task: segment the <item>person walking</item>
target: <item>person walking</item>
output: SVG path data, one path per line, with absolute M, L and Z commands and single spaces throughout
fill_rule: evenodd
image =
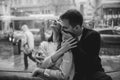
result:
M 28 56 L 32 61 L 36 62 L 35 58 L 32 56 L 32 53 L 34 49 L 34 37 L 32 33 L 29 29 L 27 25 L 25 23 L 21 28 L 25 36 L 25 42 L 22 43 L 24 43 L 23 46 L 24 60 L 25 71 L 26 70 L 28 69 Z

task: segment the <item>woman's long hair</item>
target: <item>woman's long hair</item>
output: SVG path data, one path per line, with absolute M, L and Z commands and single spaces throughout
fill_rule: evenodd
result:
M 54 34 L 52 31 L 52 35 L 48 38 L 48 42 L 54 42 L 53 37 L 55 36 L 56 37 L 56 41 L 58 45 L 57 49 L 59 49 L 61 45 L 62 39 L 61 26 L 62 25 L 58 24 L 52 28 L 54 28 L 53 31 L 54 29 Z

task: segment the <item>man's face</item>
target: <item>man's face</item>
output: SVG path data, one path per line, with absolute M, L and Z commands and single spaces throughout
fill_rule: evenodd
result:
M 73 29 L 71 25 L 70 25 L 68 20 L 67 19 L 63 19 L 61 22 L 62 27 L 62 31 L 64 31 L 68 32 L 73 33 Z
M 67 19 L 63 19 L 61 22 L 62 27 L 62 31 L 64 31 L 73 35 L 76 37 L 81 35 L 82 33 L 83 27 L 79 26 L 81 25 L 71 26 L 68 20 Z
M 64 31 L 60 32 L 62 33 L 62 41 L 64 41 L 74 36 L 70 35 L 72 34 L 66 33 Z
M 62 31 L 62 39 L 63 41 L 69 39 L 71 37 L 75 37 L 74 30 L 72 26 L 70 25 L 68 20 L 64 19 L 61 21 L 62 28 L 61 33 Z

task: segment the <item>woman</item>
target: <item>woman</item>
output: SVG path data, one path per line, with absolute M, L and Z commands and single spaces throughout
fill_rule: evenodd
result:
M 67 45 L 65 47 L 64 44 L 65 46 L 64 42 L 62 45 L 62 41 L 65 41 L 63 40 L 67 41 L 65 39 L 69 40 L 71 39 L 67 39 L 72 36 L 63 32 L 62 31 L 63 38 L 61 35 L 61 27 L 58 23 L 57 25 L 54 25 L 52 26 L 53 32 L 52 36 L 53 42 L 54 43 L 57 45 L 56 48 L 57 46 L 56 50 L 52 51 L 54 52 L 49 54 L 51 55 L 48 55 L 42 63 L 40 67 L 34 70 L 32 76 L 42 76 L 40 75 L 47 77 L 47 79 L 51 79 L 54 80 L 52 79 L 62 80 L 60 79 L 65 80 L 72 80 L 72 79 L 74 75 L 74 68 L 72 54 L 70 50 L 68 51 L 66 50 L 65 52 L 64 49 L 65 49 Z M 76 44 L 76 42 L 72 44 L 72 45 Z M 71 42 L 75 41 L 73 40 L 71 40 Z M 69 46 L 72 47 L 76 47 L 74 46 Z M 45 51 L 44 49 L 43 53 Z M 52 45 L 51 47 L 53 47 Z
M 45 41 L 41 42 L 39 47 L 37 51 L 36 50 L 37 54 L 36 52 L 35 57 L 37 62 L 40 63 L 40 66 L 41 66 L 42 59 L 43 60 L 45 58 L 49 57 L 54 54 L 56 50 L 60 47 L 60 42 L 62 41 L 62 37 L 60 37 L 61 35 L 60 29 L 62 28 L 58 27 L 54 27 L 54 25 L 51 25 L 52 33 L 50 37 L 49 36 L 48 41 Z M 39 64 L 38 63 L 38 65 L 39 67 Z

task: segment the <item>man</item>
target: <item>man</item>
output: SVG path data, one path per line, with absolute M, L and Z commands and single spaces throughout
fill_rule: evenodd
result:
M 32 33 L 33 32 L 29 32 L 31 31 L 29 30 L 27 25 L 23 25 L 21 28 L 24 34 L 26 39 L 25 40 L 25 41 L 21 43 L 24 43 L 23 46 L 24 60 L 25 70 L 29 69 L 28 68 L 28 61 L 27 57 L 28 57 L 35 62 L 36 60 L 32 57 L 32 53 L 34 49 L 34 37 Z
M 75 38 L 78 40 L 77 47 L 76 47 L 72 49 L 71 48 L 73 55 L 73 56 L 75 67 L 75 75 L 73 80 L 112 80 L 110 76 L 106 75 L 103 68 L 102 69 L 101 60 L 99 56 L 100 44 L 100 37 L 99 33 L 93 30 L 88 29 L 84 27 L 83 26 L 83 17 L 80 12 L 74 9 L 72 9 L 65 12 L 65 13 L 60 16 L 61 21 L 62 25 L 62 31 L 69 33 L 74 35 L 74 39 Z

